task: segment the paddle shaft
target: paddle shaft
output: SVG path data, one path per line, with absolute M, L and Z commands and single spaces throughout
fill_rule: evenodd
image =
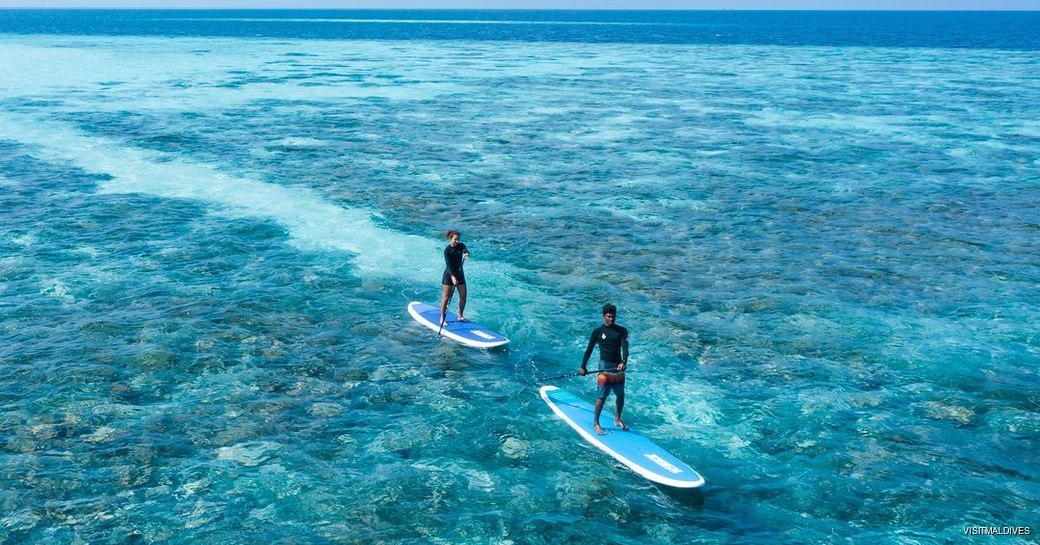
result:
M 542 382 L 551 380 L 555 380 L 577 376 L 582 376 L 581 373 L 572 373 L 553 377 L 549 377 L 537 379 L 536 382 Z M 588 371 L 585 376 L 596 374 L 600 372 L 617 372 L 617 369 L 604 369 L 602 370 Z

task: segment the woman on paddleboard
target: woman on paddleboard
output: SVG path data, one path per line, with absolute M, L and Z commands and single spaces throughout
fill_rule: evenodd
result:
M 467 296 L 465 277 L 463 269 L 463 263 L 470 256 L 465 244 L 460 241 L 460 232 L 456 230 L 449 230 L 445 235 L 450 244 L 444 249 L 445 270 L 442 276 L 442 298 L 440 308 L 440 325 L 444 325 L 447 308 L 453 291 L 457 289 L 459 296 L 458 316 L 460 321 L 465 321 L 464 312 Z
M 587 374 L 587 364 L 595 346 L 599 344 L 600 362 L 599 373 L 597 377 L 597 389 L 598 397 L 594 410 L 594 428 L 597 434 L 604 436 L 605 432 L 598 422 L 605 401 L 612 390 L 615 395 L 616 408 L 614 424 L 626 432 L 628 428 L 621 419 L 624 402 L 625 369 L 629 355 L 628 334 L 627 329 L 615 323 L 617 308 L 612 304 L 605 304 L 602 310 L 603 324 L 593 330 L 583 357 L 579 373 L 582 377 Z

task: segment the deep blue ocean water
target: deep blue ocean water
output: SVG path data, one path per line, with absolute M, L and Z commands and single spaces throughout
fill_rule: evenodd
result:
M 1035 543 L 1040 532 L 1040 37 L 1038 13 L 108 11 L 0 10 L 0 543 L 588 544 Z M 698 469 L 708 480 L 703 490 L 682 493 L 652 485 L 581 442 L 537 397 L 537 378 L 574 372 L 603 302 L 616 302 L 633 341 L 625 420 Z M 513 338 L 505 350 L 473 351 L 438 339 L 407 316 L 407 302 L 438 298 L 444 230 L 457 227 L 470 248 L 468 314 Z M 570 378 L 553 382 L 592 399 L 592 379 Z M 1031 533 L 999 536 L 964 535 L 972 527 Z

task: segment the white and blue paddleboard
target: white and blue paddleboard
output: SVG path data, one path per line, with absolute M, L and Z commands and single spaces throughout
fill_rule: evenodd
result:
M 448 311 L 445 316 L 447 321 L 442 328 L 440 322 L 440 311 L 439 307 L 419 302 L 413 302 L 408 305 L 408 312 L 415 320 L 443 336 L 467 346 L 482 348 L 490 348 L 500 346 L 510 342 L 506 337 L 478 323 L 471 321 L 460 321 L 457 315 Z
M 613 410 L 605 407 L 599 423 L 607 434 L 599 436 L 593 428 L 594 406 L 571 393 L 553 386 L 543 386 L 540 391 L 541 396 L 557 416 L 564 420 L 588 442 L 611 456 L 641 476 L 653 482 L 679 488 L 694 488 L 702 486 L 705 481 L 694 469 L 630 427 L 627 432 L 613 424 Z

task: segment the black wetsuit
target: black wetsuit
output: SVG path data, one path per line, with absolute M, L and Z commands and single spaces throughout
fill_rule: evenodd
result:
M 616 369 L 619 363 L 627 362 L 629 354 L 628 337 L 627 329 L 614 323 L 612 326 L 601 325 L 592 332 L 580 367 L 585 368 L 596 344 L 598 343 L 601 363 L 601 369 Z
M 446 268 L 442 276 L 442 284 L 447 285 L 453 285 L 451 277 L 455 276 L 458 285 L 463 285 L 466 283 L 463 269 L 463 254 L 469 252 L 465 244 L 460 242 L 454 247 L 449 244 L 444 251 L 444 255 Z

